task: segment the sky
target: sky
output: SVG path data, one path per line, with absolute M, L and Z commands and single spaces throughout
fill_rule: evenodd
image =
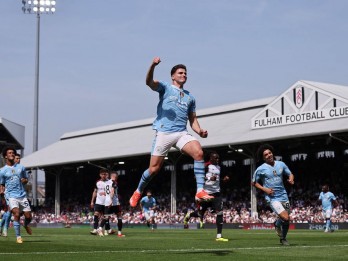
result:
M 39 149 L 58 141 L 64 133 L 84 129 L 147 118 L 155 117 L 158 95 L 150 90 L 145 84 L 146 73 L 154 57 L 159 56 L 162 61 L 155 71 L 155 79 L 170 81 L 170 70 L 174 64 L 183 63 L 188 67 L 188 80 L 185 86 L 196 97 L 197 110 L 201 109 L 279 95 L 299 80 L 306 80 L 348 85 L 347 63 L 348 57 L 348 1 L 342 0 L 325 1 L 321 0 L 268 1 L 258 0 L 218 0 L 214 1 L 200 0 L 130 0 L 126 1 L 110 0 L 57 0 L 56 14 L 42 14 L 40 25 L 40 81 L 39 114 Z M 35 68 L 36 18 L 34 14 L 22 14 L 22 0 L 0 0 L 0 117 L 10 120 L 25 126 L 26 130 L 25 154 L 30 154 L 32 150 Z

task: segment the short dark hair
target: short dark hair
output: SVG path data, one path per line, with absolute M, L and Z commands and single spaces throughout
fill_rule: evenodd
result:
M 2 155 L 4 159 L 7 153 L 7 151 L 11 150 L 16 154 L 17 154 L 16 149 L 14 147 L 10 146 L 5 146 L 7 147 L 3 148 L 2 153 Z
M 99 174 L 104 173 L 109 173 L 109 171 L 107 169 L 103 168 L 104 169 L 100 169 Z
M 171 75 L 172 75 L 179 69 L 185 69 L 185 71 L 187 71 L 186 66 L 182 64 L 177 64 L 179 65 L 175 65 L 171 70 Z
M 265 150 L 269 150 L 273 153 L 271 154 L 274 154 L 274 148 L 269 144 L 263 144 L 258 148 L 257 153 L 257 158 L 258 156 L 257 160 L 259 161 L 263 161 L 263 154 Z

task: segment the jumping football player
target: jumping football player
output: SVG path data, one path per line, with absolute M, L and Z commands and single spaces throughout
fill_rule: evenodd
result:
M 162 61 L 156 56 L 153 60 L 146 77 L 146 84 L 154 91 L 159 92 L 159 102 L 157 108 L 157 117 L 153 124 L 153 129 L 157 131 L 153 143 L 149 168 L 143 173 L 137 188 L 130 199 L 130 203 L 131 207 L 136 207 L 141 197 L 142 192 L 146 186 L 159 171 L 163 165 L 164 159 L 171 147 L 176 147 L 181 151 L 194 159 L 194 172 L 197 184 L 197 191 L 195 198 L 202 200 L 209 200 L 213 198 L 203 189 L 204 183 L 204 167 L 203 152 L 200 144 L 198 140 L 187 132 L 187 121 L 189 121 L 191 128 L 202 138 L 208 137 L 208 132 L 200 127 L 196 113 L 195 99 L 190 92 L 184 89 L 184 85 L 187 80 L 187 73 L 186 66 L 181 64 L 174 66 L 171 71 L 171 84 L 153 79 L 155 67 Z

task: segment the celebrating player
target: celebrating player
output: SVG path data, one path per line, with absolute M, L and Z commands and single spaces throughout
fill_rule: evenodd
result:
M 122 234 L 122 214 L 121 207 L 118 194 L 118 176 L 117 172 L 113 171 L 110 174 L 110 179 L 106 184 L 106 190 L 105 211 L 105 215 L 108 219 L 108 216 L 112 214 L 116 214 L 118 222 L 117 221 L 118 231 L 118 237 L 124 237 L 126 236 Z M 109 233 L 110 234 L 113 232 L 110 228 Z
M 24 186 L 28 181 L 28 177 L 27 173 L 25 169 L 22 165 L 15 163 L 16 150 L 11 147 L 5 147 L 2 153 L 2 155 L 6 162 L 6 164 L 0 171 L 0 193 L 1 197 L 5 196 L 6 200 L 13 215 L 13 224 L 17 240 L 16 242 L 20 244 L 24 242 L 23 241 L 20 232 L 20 213 L 23 212 L 25 218 L 24 223 L 24 227 L 29 235 L 33 233 L 29 225 L 32 218 L 30 205 L 28 200 L 26 197 L 26 192 Z
M 213 196 L 215 198 L 208 202 L 198 202 L 198 207 L 196 211 L 187 213 L 184 219 L 184 227 L 188 229 L 188 222 L 191 217 L 200 217 L 200 227 L 203 228 L 203 219 L 204 215 L 208 208 L 210 208 L 211 213 L 216 213 L 216 220 L 217 232 L 216 241 L 226 242 L 229 240 L 222 237 L 223 217 L 223 204 L 222 199 L 220 193 L 220 176 L 219 155 L 215 152 L 210 153 L 210 160 L 206 164 L 206 172 L 204 189 L 208 194 Z M 229 180 L 229 176 L 225 176 L 222 181 L 226 182 Z
M 338 204 L 337 200 L 335 196 L 332 192 L 329 191 L 329 186 L 326 184 L 322 186 L 322 191 L 319 196 L 319 200 L 321 201 L 322 205 L 322 211 L 323 217 L 326 221 L 326 227 L 324 232 L 332 232 L 335 230 L 331 229 L 331 219 L 333 208 L 334 207 L 338 206 Z
M 208 132 L 200 127 L 196 114 L 196 110 L 195 99 L 190 92 L 183 89 L 187 79 L 187 73 L 186 66 L 181 64 L 174 66 L 171 71 L 171 84 L 153 79 L 154 71 L 155 67 L 161 62 L 160 57 L 155 57 L 148 71 L 146 78 L 146 84 L 154 91 L 159 92 L 159 102 L 157 108 L 157 117 L 153 123 L 153 127 L 156 131 L 156 135 L 153 143 L 149 167 L 142 175 L 138 187 L 133 194 L 130 200 L 131 207 L 136 207 L 141 197 L 143 190 L 150 181 L 159 171 L 170 148 L 174 146 L 194 159 L 194 172 L 197 184 L 197 189 L 196 198 L 202 200 L 208 200 L 213 198 L 203 189 L 204 183 L 204 169 L 203 152 L 200 144 L 197 139 L 187 133 L 187 121 L 189 121 L 191 127 L 200 137 L 205 138 L 208 136 Z
M 98 180 L 92 194 L 91 204 L 91 208 L 94 209 L 94 228 L 90 233 L 94 235 L 96 235 L 103 236 L 103 232 L 102 230 L 103 226 L 101 226 L 103 221 L 104 217 L 103 217 L 105 209 L 105 195 L 106 197 L 105 189 L 106 183 L 108 180 L 108 170 L 104 169 L 101 169 L 99 173 L 100 177 L 100 180 Z M 101 224 L 98 229 L 99 222 Z
M 273 147 L 267 144 L 265 144 L 260 146 L 257 152 L 259 159 L 265 162 L 257 168 L 253 176 L 253 185 L 265 193 L 265 198 L 272 210 L 278 215 L 278 219 L 274 223 L 277 234 L 280 238 L 280 243 L 283 245 L 289 245 L 289 244 L 286 238 L 288 232 L 290 217 L 289 218 L 290 210 L 290 205 L 287 193 L 283 183 L 283 175 L 288 178 L 288 183 L 292 185 L 294 184 L 294 176 L 284 162 L 274 160 Z
M 148 195 L 146 196 L 145 196 L 141 199 L 140 204 L 142 210 L 144 214 L 148 228 L 151 224 L 151 230 L 154 230 L 155 221 L 155 217 L 156 201 L 154 197 L 152 197 L 152 193 L 149 189 L 146 194 Z

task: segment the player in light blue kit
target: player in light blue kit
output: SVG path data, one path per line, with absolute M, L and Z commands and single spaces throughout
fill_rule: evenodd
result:
M 283 176 L 286 176 L 289 184 L 294 185 L 294 176 L 286 165 L 286 164 L 281 161 L 274 160 L 273 151 L 274 151 L 273 147 L 267 144 L 265 144 L 260 146 L 257 152 L 259 159 L 265 162 L 257 168 L 253 176 L 253 185 L 264 192 L 266 200 L 274 212 L 278 215 L 278 219 L 274 223 L 277 234 L 280 238 L 280 243 L 283 245 L 289 245 L 289 244 L 286 238 L 288 232 L 290 217 L 289 218 L 290 210 L 290 203 L 283 182 Z
M 150 227 L 151 224 L 151 230 L 154 230 L 155 221 L 155 217 L 156 201 L 154 197 L 152 197 L 152 193 L 149 189 L 147 192 L 147 196 L 143 197 L 140 201 L 140 205 L 143 212 L 148 226 Z
M 11 211 L 14 219 L 13 224 L 15 232 L 17 239 L 17 243 L 23 243 L 20 233 L 20 213 L 23 212 L 25 217 L 24 223 L 24 227 L 29 235 L 33 234 L 32 233 L 31 228 L 28 226 L 31 221 L 31 212 L 30 205 L 26 197 L 24 186 L 28 181 L 28 177 L 27 173 L 25 169 L 22 165 L 16 163 L 15 160 L 16 150 L 11 147 L 7 147 L 3 149 L 2 155 L 6 162 L 6 165 L 0 169 L 0 195 L 5 197 Z
M 333 208 L 334 207 L 338 206 L 338 204 L 337 200 L 335 196 L 332 192 L 329 191 L 329 186 L 325 184 L 325 185 L 322 186 L 322 191 L 319 196 L 319 200 L 321 201 L 322 205 L 322 211 L 323 217 L 326 221 L 326 227 L 324 232 L 332 232 L 335 230 L 331 229 L 331 219 Z
M 181 64 L 174 66 L 171 71 L 172 84 L 153 79 L 154 69 L 161 61 L 159 57 L 155 57 L 148 71 L 146 79 L 146 84 L 154 91 L 159 92 L 159 102 L 157 108 L 157 117 L 153 124 L 153 129 L 157 131 L 153 143 L 149 167 L 143 174 L 136 190 L 130 199 L 130 203 L 131 207 L 136 207 L 141 197 L 142 192 L 146 186 L 159 171 L 163 165 L 164 159 L 171 147 L 175 147 L 184 153 L 190 156 L 194 159 L 194 172 L 197 184 L 197 192 L 195 196 L 196 200 L 208 200 L 214 198 L 203 189 L 205 174 L 203 155 L 203 151 L 198 140 L 187 132 L 187 122 L 189 121 L 191 128 L 202 138 L 208 137 L 208 132 L 200 127 L 196 114 L 196 109 L 195 100 L 189 91 L 183 89 L 187 79 L 187 75 L 186 66 Z

